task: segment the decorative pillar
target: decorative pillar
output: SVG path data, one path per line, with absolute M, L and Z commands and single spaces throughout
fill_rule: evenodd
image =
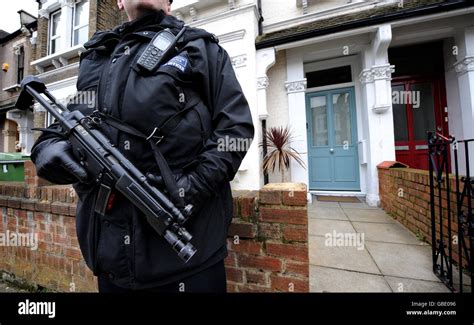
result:
M 7 113 L 7 119 L 14 121 L 18 124 L 19 137 L 19 141 L 18 145 L 21 149 L 21 152 L 26 155 L 29 155 L 32 147 L 34 143 L 33 132 L 32 134 L 31 128 L 33 128 L 33 121 L 34 115 L 31 111 L 27 110 L 25 111 L 15 110 Z
M 367 145 L 367 179 L 366 200 L 369 205 L 376 206 L 380 204 L 377 165 L 383 161 L 390 160 L 395 160 L 395 143 L 393 123 L 393 116 L 391 96 L 391 75 L 394 70 L 394 66 L 390 65 L 388 61 L 388 48 L 392 38 L 391 25 L 384 25 L 379 27 L 370 45 L 366 49 L 363 54 L 363 65 L 364 67 L 359 76 L 359 80 L 362 86 L 363 102 L 362 117 L 365 127 L 363 132 Z
M 266 119 L 268 116 L 266 96 L 266 90 L 269 84 L 269 79 L 267 76 L 267 72 L 275 63 L 276 58 L 275 55 L 275 49 L 273 48 L 258 50 L 256 54 L 257 68 L 257 86 L 258 108 L 258 115 L 260 120 Z
M 17 124 L 13 121 L 7 119 L 7 120 L 4 121 L 4 129 L 2 130 L 3 140 L 3 151 L 6 152 L 14 152 L 15 150 L 16 143 L 15 142 L 17 138 Z
M 306 121 L 306 105 L 305 94 L 307 83 L 304 72 L 303 57 L 301 52 L 297 50 L 291 50 L 287 52 L 287 76 L 288 80 L 285 84 L 288 98 L 289 119 L 289 126 L 292 132 L 293 138 L 291 145 L 300 155 L 306 167 L 305 169 L 292 159 L 290 163 L 290 168 L 291 182 L 305 183 L 309 189 L 308 164 L 308 154 Z

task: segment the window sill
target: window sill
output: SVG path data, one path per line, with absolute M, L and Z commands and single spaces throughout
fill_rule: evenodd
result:
M 84 51 L 84 47 L 81 45 L 77 45 L 64 50 L 60 51 L 56 53 L 52 54 L 31 62 L 31 66 L 33 66 L 39 73 L 43 73 L 45 67 L 52 65 L 56 68 L 60 68 L 69 64 L 69 59 L 73 58 L 80 55 Z
M 21 88 L 20 84 L 16 84 L 9 86 L 5 88 L 3 88 L 3 91 L 9 92 L 13 93 L 19 91 Z

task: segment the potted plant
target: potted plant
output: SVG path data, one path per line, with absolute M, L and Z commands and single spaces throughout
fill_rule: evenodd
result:
M 264 135 L 264 141 L 260 142 L 260 147 L 264 147 L 266 141 L 268 151 L 263 160 L 263 169 L 264 173 L 274 172 L 276 167 L 280 171 L 282 183 L 284 181 L 285 171 L 289 168 L 291 159 L 293 159 L 305 169 L 304 161 L 300 158 L 300 155 L 295 149 L 290 146 L 291 141 L 293 137 L 289 128 L 280 126 L 281 127 L 273 127 L 267 130 Z

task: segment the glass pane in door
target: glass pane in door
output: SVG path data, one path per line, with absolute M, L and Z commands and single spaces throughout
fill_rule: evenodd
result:
M 334 129 L 334 137 L 335 145 L 348 145 L 352 144 L 351 114 L 350 109 L 350 95 L 347 91 L 347 93 L 332 94 L 333 113 Z
M 326 96 L 318 96 L 316 97 L 312 97 L 310 100 L 312 119 L 312 126 L 313 146 L 327 146 L 328 144 L 327 106 L 326 100 Z
M 414 140 L 427 140 L 427 131 L 435 131 L 436 126 L 435 117 L 434 97 L 432 83 L 421 83 L 417 84 L 413 84 L 411 88 L 411 97 L 413 114 L 413 118 Z
M 404 85 L 400 85 L 398 86 L 393 86 L 392 89 L 393 114 L 394 125 L 395 141 L 409 141 L 408 137 L 407 114 L 405 102 L 401 100 L 405 93 L 404 89 Z

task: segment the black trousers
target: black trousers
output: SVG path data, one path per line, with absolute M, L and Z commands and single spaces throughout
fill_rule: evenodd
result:
M 181 292 L 188 293 L 225 293 L 227 288 L 226 285 L 226 276 L 225 272 L 224 261 L 221 261 L 216 264 L 200 272 L 189 277 L 176 282 L 161 286 L 147 289 L 139 290 L 127 289 L 114 285 L 105 273 L 98 276 L 98 285 L 100 293 L 126 293 L 139 292 L 162 293 L 177 293 Z

